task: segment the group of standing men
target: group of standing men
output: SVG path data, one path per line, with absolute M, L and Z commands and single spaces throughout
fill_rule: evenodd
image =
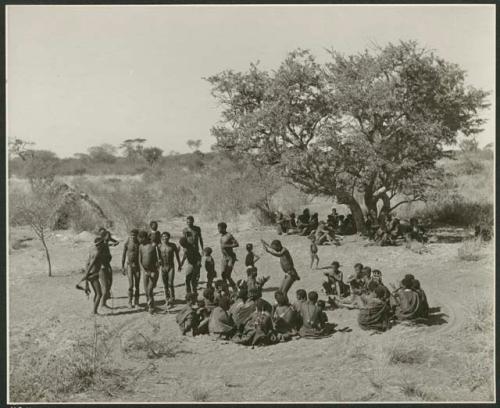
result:
M 196 292 L 199 280 L 202 261 L 200 250 L 203 251 L 209 286 L 215 276 L 215 268 L 210 247 L 204 247 L 201 228 L 195 225 L 193 216 L 187 216 L 187 225 L 182 232 L 182 236 L 179 243 L 183 250 L 183 255 L 181 260 L 177 244 L 170 242 L 171 236 L 169 232 L 159 232 L 157 221 L 151 221 L 149 232 L 132 229 L 124 245 L 122 256 L 122 273 L 128 277 L 128 308 L 134 308 L 139 305 L 140 283 L 142 275 L 145 294 L 147 299 L 146 310 L 152 314 L 155 310 L 154 299 L 154 290 L 161 274 L 163 282 L 167 308 L 175 303 L 175 290 L 174 286 L 175 272 L 175 261 L 177 261 L 177 271 L 184 269 L 185 273 L 186 293 Z M 118 241 L 114 240 L 108 230 L 101 228 L 90 251 L 86 267 L 86 273 L 82 280 L 77 284 L 77 288 L 90 294 L 89 283 L 94 291 L 93 313 L 97 315 L 99 306 L 110 308 L 107 302 L 111 297 L 112 275 L 110 246 L 118 245 Z M 236 291 L 236 285 L 231 276 L 236 259 L 234 249 L 240 245 L 232 235 L 228 233 L 226 224 L 222 222 L 217 225 L 221 237 L 222 265 L 221 276 L 224 281 Z M 85 281 L 85 287 L 80 286 Z

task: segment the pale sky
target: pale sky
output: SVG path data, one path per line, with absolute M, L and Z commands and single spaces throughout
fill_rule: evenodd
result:
M 146 145 L 161 147 L 166 153 L 172 150 L 187 152 L 186 140 L 202 139 L 202 150 L 207 151 L 215 141 L 209 130 L 220 119 L 220 111 L 210 93 L 210 85 L 202 79 L 225 69 L 246 70 L 251 62 L 260 61 L 261 68 L 276 69 L 288 52 L 298 47 L 309 49 L 321 60 L 326 60 L 325 48 L 332 48 L 348 54 L 361 51 L 373 43 L 384 45 L 389 42 L 414 39 L 447 60 L 457 63 L 468 72 L 467 83 L 493 92 L 495 87 L 495 9 L 493 5 L 470 6 L 343 6 L 92 6 L 7 6 L 7 135 L 35 142 L 38 149 L 50 149 L 63 158 L 86 151 L 88 147 L 108 143 L 118 146 L 124 139 L 141 137 L 147 139 Z M 488 123 L 479 138 L 481 146 L 495 140 L 494 94 L 489 98 L 493 106 L 485 113 Z

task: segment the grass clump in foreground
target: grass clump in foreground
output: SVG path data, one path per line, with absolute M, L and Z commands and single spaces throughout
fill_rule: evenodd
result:
M 193 400 L 197 402 L 207 402 L 210 396 L 209 392 L 203 389 L 199 388 L 195 388 L 192 393 Z
M 429 394 L 424 391 L 413 381 L 406 378 L 400 383 L 399 387 L 401 391 L 406 397 L 425 401 L 430 400 L 433 398 Z
M 126 372 L 113 366 L 109 354 L 111 350 L 110 343 L 112 338 L 108 332 L 99 332 L 97 326 L 95 326 L 93 335 L 72 345 L 69 350 L 59 351 L 57 354 L 46 349 L 27 348 L 26 352 L 11 363 L 10 378 L 10 402 L 31 402 L 66 401 L 76 394 L 92 391 L 106 396 L 115 397 L 118 392 L 123 393 L 126 389 L 128 382 Z
M 493 306 L 489 301 L 485 301 L 476 299 L 476 300 L 472 302 L 468 310 L 469 314 L 467 317 L 466 328 L 473 332 L 486 332 L 493 329 Z
M 393 365 L 400 364 L 422 364 L 428 360 L 428 351 L 421 346 L 417 346 L 413 348 L 410 348 L 404 345 L 400 344 L 391 348 L 388 352 L 388 360 L 389 364 Z
M 170 358 L 176 357 L 180 353 L 186 353 L 186 351 L 180 350 L 177 344 L 170 344 L 164 340 L 151 338 L 143 333 L 137 332 L 127 338 L 122 345 L 122 351 L 133 358 L 140 359 L 146 358 L 149 359 L 158 359 L 163 357 Z

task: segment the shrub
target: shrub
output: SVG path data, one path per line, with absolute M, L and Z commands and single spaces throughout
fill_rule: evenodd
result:
M 435 225 L 444 225 L 462 227 L 468 227 L 480 224 L 489 226 L 493 225 L 493 205 L 490 203 L 469 201 L 459 194 L 454 194 L 443 196 L 425 206 L 422 210 L 416 211 L 415 216 L 424 220 L 428 223 Z
M 457 174 L 474 175 L 482 172 L 485 168 L 483 164 L 481 159 L 470 155 L 464 155 L 456 167 L 457 171 Z

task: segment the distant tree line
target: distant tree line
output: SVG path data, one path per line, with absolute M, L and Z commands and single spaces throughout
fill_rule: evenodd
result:
M 158 165 L 165 159 L 181 155 L 177 152 L 172 150 L 165 157 L 162 148 L 144 146 L 148 139 L 140 138 L 124 140 L 118 147 L 107 143 L 89 147 L 86 153 L 76 153 L 72 158 L 58 158 L 54 152 L 47 150 L 34 149 L 34 143 L 20 139 L 14 138 L 9 141 L 9 175 L 15 174 L 22 177 L 30 178 L 50 178 L 57 174 L 81 175 L 91 173 L 94 167 L 104 173 L 112 170 L 117 174 L 141 173 Z M 202 140 L 188 140 L 187 145 L 198 156 L 203 155 L 199 150 Z

